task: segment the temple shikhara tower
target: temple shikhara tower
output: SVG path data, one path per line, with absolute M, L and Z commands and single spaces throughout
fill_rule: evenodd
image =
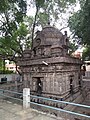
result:
M 33 48 L 30 50 L 28 49 L 23 52 L 23 57 L 19 58 L 18 59 L 17 65 L 21 67 L 20 68 L 22 72 L 23 77 L 23 81 L 24 87 L 30 87 L 31 94 L 38 95 L 55 99 L 64 100 L 69 101 L 77 99 L 77 96 L 80 96 L 80 89 L 79 89 L 81 85 L 80 84 L 80 68 L 82 64 L 82 62 L 78 59 L 71 57 L 68 53 L 69 44 L 69 40 L 67 36 L 67 32 L 63 35 L 59 30 L 49 25 L 42 29 L 42 31 L 38 31 L 36 32 L 36 36 L 33 42 Z M 73 94 L 73 98 L 72 97 Z

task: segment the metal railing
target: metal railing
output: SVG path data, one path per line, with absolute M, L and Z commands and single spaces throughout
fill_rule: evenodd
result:
M 39 98 L 45 100 L 52 101 L 57 103 L 61 103 L 71 105 L 77 106 L 81 107 L 90 108 L 90 106 L 85 105 L 81 104 L 74 103 L 72 102 L 68 102 L 64 101 L 56 100 L 49 98 L 42 97 L 31 95 L 30 96 L 34 98 Z
M 90 109 L 90 106 L 76 103 L 64 101 L 56 100 L 48 98 L 37 96 L 32 95 L 28 96 L 26 95 L 28 94 L 24 95 L 23 93 L 19 93 L 15 91 L 6 90 L 2 89 L 0 89 L 0 95 L 6 97 L 13 99 L 18 100 L 23 102 L 24 99 L 16 98 L 12 96 L 7 95 L 6 93 L 10 93 L 25 97 L 27 96 L 28 97 L 37 98 L 35 99 L 40 99 L 48 101 L 51 101 L 57 103 L 61 103 L 69 105 L 71 105 L 79 107 L 83 107 L 89 109 Z M 55 107 L 54 107 L 47 105 L 41 104 L 34 102 L 29 101 L 31 102 L 29 103 L 35 105 L 40 106 L 46 108 L 48 108 L 54 110 L 59 111 L 70 114 L 79 116 L 87 118 L 90 118 L 90 116 L 88 115 L 75 112 L 63 109 Z
M 13 96 L 8 95 L 5 93 L 12 93 L 14 95 L 18 95 L 23 96 L 23 93 L 15 92 L 17 91 L 12 91 L 8 90 L 0 89 L 0 95 L 5 97 L 10 98 L 16 100 L 23 101 L 23 99 L 17 98 Z

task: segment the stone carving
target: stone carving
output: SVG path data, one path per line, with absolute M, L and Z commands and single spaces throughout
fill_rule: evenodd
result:
M 79 80 L 78 75 L 80 75 L 80 67 L 82 63 L 79 59 L 74 58 L 70 57 L 70 56 L 68 53 L 69 40 L 67 36 L 67 32 L 66 31 L 64 36 L 58 29 L 57 29 L 53 27 L 49 26 L 42 28 L 42 31 L 37 31 L 36 36 L 33 42 L 33 46 L 32 50 L 25 50 L 23 54 L 24 57 L 20 59 L 19 57 L 17 62 L 18 66 L 20 66 L 22 73 L 24 73 L 24 80 L 30 81 L 30 86 L 29 86 L 31 90 L 30 91 L 40 95 L 40 94 L 44 96 L 49 97 L 60 99 L 66 99 L 70 100 L 71 94 L 73 89 L 73 95 L 74 93 L 76 94 L 76 88 L 74 87 L 78 87 L 79 83 Z M 71 78 L 69 77 L 73 75 L 73 77 Z M 48 64 L 43 64 L 46 62 Z M 39 84 L 42 86 L 42 87 L 39 86 Z M 28 73 L 28 78 L 27 76 Z M 76 96 L 78 95 L 74 95 Z M 41 84 L 42 82 L 42 85 Z M 75 100 L 75 97 L 74 98 Z

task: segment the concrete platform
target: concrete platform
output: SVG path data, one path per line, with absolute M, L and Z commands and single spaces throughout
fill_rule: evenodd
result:
M 0 100 L 0 120 L 65 120 L 62 118 L 56 118 L 55 116 L 46 114 L 46 113 L 39 112 L 35 110 L 31 109 L 23 109 L 21 105 L 11 103 L 11 102 L 4 101 Z

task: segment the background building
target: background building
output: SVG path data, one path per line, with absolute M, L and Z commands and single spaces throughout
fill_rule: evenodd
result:
M 16 72 L 16 65 L 13 61 L 5 60 L 5 69 L 8 70 L 15 72 Z

